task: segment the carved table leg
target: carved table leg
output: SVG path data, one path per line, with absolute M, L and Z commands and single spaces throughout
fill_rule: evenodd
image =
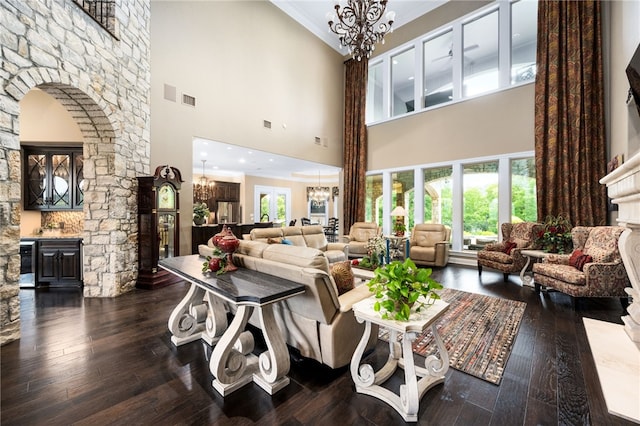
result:
M 211 384 L 223 397 L 231 393 L 252 381 L 253 375 L 257 370 L 257 358 L 254 356 L 247 356 L 240 350 L 234 348 L 234 345 L 243 331 L 253 310 L 253 306 L 239 305 L 233 320 L 218 342 L 213 351 L 210 362 L 210 370 L 215 378 Z
M 202 339 L 212 346 L 214 346 L 227 328 L 227 319 L 225 306 L 219 298 L 215 297 L 212 292 L 207 292 L 205 297 L 208 305 L 208 311 L 205 323 L 206 327 L 202 334 Z
M 531 256 L 524 256 L 527 258 L 526 263 L 520 273 L 520 278 L 523 286 L 532 286 L 533 284 L 533 276 L 530 276 L 526 275 L 527 268 L 528 268 L 531 263 Z
M 273 311 L 273 305 L 267 305 L 259 308 L 260 319 L 262 332 L 267 346 L 267 350 L 259 355 L 259 371 L 253 375 L 253 381 L 270 394 L 274 394 L 288 384 L 290 380 L 286 375 L 290 367 L 290 363 L 288 349 L 276 322 Z
M 171 314 L 168 321 L 168 329 L 172 334 L 171 341 L 175 346 L 179 346 L 191 342 L 200 338 L 204 327 L 204 322 L 199 323 L 197 316 L 197 309 L 192 309 L 192 306 L 201 305 L 205 291 L 195 284 L 191 283 L 191 287 L 185 296 L 174 309 Z

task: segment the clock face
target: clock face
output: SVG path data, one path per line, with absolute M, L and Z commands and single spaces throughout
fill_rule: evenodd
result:
M 175 209 L 175 191 L 173 187 L 169 184 L 165 184 L 160 187 L 158 201 L 158 209 Z

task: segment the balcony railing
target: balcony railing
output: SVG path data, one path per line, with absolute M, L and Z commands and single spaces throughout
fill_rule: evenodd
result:
M 100 25 L 115 38 L 118 39 L 116 34 L 115 5 L 115 0 L 72 0 L 80 7 Z

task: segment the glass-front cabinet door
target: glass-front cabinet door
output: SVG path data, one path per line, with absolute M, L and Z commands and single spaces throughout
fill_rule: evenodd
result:
M 78 149 L 29 147 L 25 148 L 24 165 L 24 210 L 59 210 L 82 209 L 84 180 L 83 175 L 83 160 L 82 151 Z

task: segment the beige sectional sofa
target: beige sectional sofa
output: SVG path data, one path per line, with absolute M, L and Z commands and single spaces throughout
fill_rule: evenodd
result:
M 269 244 L 263 241 L 245 240 L 240 241 L 239 247 L 233 256 L 234 265 L 266 273 L 304 284 L 306 293 L 277 303 L 274 310 L 278 325 L 288 345 L 297 349 L 302 356 L 313 359 L 332 368 L 339 368 L 349 364 L 354 351 L 364 331 L 364 325 L 357 322 L 351 310 L 352 304 L 371 295 L 366 285 L 361 285 L 339 296 L 336 285 L 331 276 L 329 262 L 325 252 L 314 248 L 283 244 Z M 367 349 L 371 349 L 376 345 L 377 329 L 372 331 Z M 249 321 L 255 326 L 260 326 L 255 314 Z M 206 248 L 201 246 L 201 255 L 207 255 Z
M 243 235 L 243 239 L 266 242 L 285 239 L 290 241 L 294 246 L 315 248 L 323 252 L 330 264 L 331 263 L 347 260 L 346 243 L 329 243 L 326 238 L 323 227 L 319 225 L 312 226 L 292 226 L 273 228 L 255 228 L 247 235 Z

